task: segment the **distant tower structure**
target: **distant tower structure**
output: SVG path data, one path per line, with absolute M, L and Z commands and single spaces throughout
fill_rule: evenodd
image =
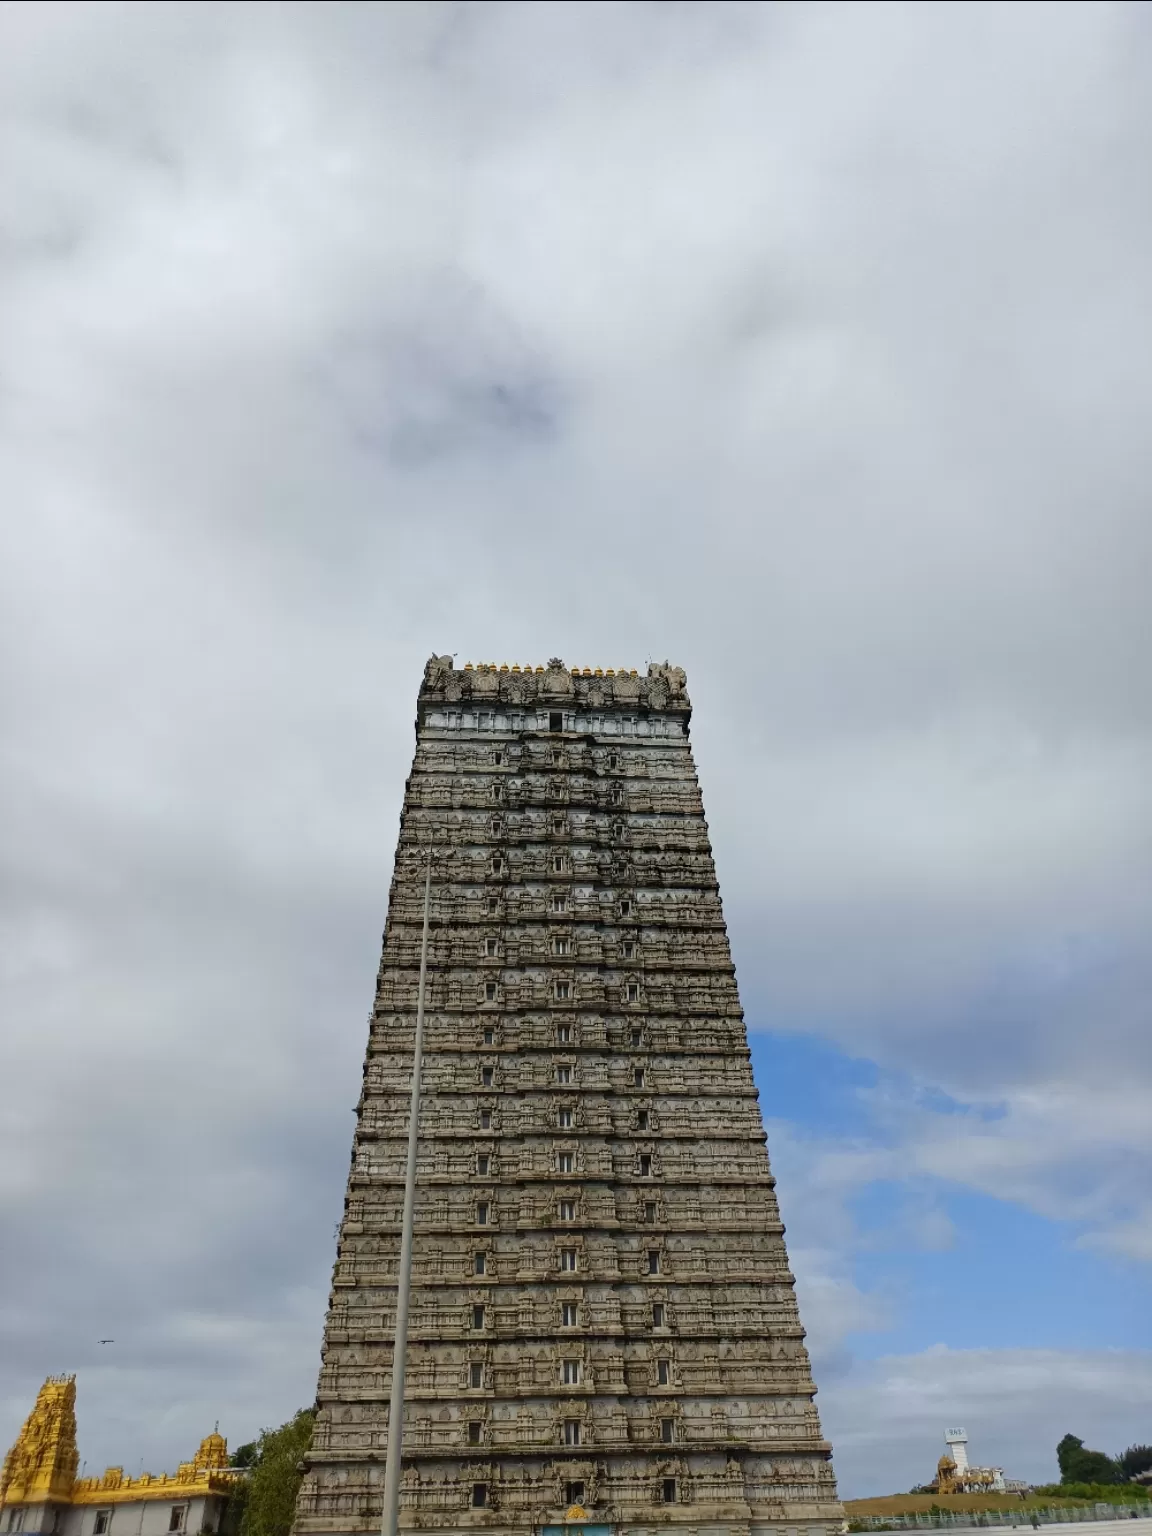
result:
M 966 1428 L 947 1428 L 944 1433 L 944 1439 L 949 1448 L 950 1454 L 958 1473 L 962 1473 L 968 1470 L 969 1464 L 967 1447 L 968 1439 Z
M 935 1492 L 951 1493 L 1004 1492 L 1007 1486 L 1002 1467 L 974 1467 L 969 1462 L 966 1431 L 962 1428 L 948 1428 L 943 1433 L 949 1450 L 938 1462 L 936 1481 L 928 1486 Z

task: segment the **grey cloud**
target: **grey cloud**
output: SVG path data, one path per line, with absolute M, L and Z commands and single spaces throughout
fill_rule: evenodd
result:
M 973 1182 L 1059 1215 L 1059 1128 L 1070 1116 L 1088 1241 L 1146 1254 L 1147 1139 L 1101 1082 L 1101 1062 L 1124 1062 L 1124 1106 L 1146 1092 L 1150 805 L 1148 517 L 1152 220 L 1145 177 L 1152 62 L 1144 10 L 1090 6 L 669 6 L 551 6 L 7 7 L 0 17 L 0 443 L 4 931 L 3 1136 L 3 1441 L 49 1368 L 81 1370 L 82 1455 L 174 1462 L 218 1415 L 235 1439 L 309 1401 L 419 673 L 427 653 L 623 665 L 666 654 L 688 667 L 698 758 L 750 1022 L 819 1032 L 976 1103 L 1006 1105 L 1002 1123 L 968 1128 Z M 797 1254 L 829 1352 L 876 1304 L 851 1286 L 850 1237 L 832 1218 Z M 927 1116 L 908 1122 L 909 1169 L 929 1177 L 941 1151 Z M 119 1311 L 137 1324 L 120 1364 L 93 1357 L 89 1344 Z M 892 1405 L 869 1417 L 892 1448 L 907 1428 Z M 866 1178 L 871 1153 L 849 1148 L 843 1179 Z M 850 1398 L 833 1430 L 851 1440 Z
M 562 388 L 544 363 L 519 341 L 507 317 L 486 313 L 482 297 L 450 281 L 431 284 L 428 291 L 412 294 L 408 314 L 390 330 L 366 335 L 354 331 L 336 338 L 317 386 L 333 398 L 357 450 L 385 453 L 399 467 L 416 471 L 445 456 L 468 455 L 477 473 L 486 473 L 488 456 L 492 451 L 523 452 L 536 441 L 553 439 L 561 432 Z

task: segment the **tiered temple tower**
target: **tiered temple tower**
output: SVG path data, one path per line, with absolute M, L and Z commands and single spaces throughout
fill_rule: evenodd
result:
M 78 1466 L 75 1375 L 49 1376 L 0 1469 L 0 1531 L 28 1536 L 208 1536 L 223 1529 L 225 1512 L 241 1474 L 229 1467 L 226 1441 L 216 1430 L 202 1440 L 194 1460 L 180 1464 L 175 1474 L 125 1476 L 122 1466 L 108 1467 L 101 1477 L 76 1478 Z
M 455 665 L 444 656 L 430 660 L 419 696 L 415 761 L 406 792 L 319 1379 L 317 1426 L 297 1509 L 296 1536 L 377 1531 L 381 1515 L 426 850 L 432 840 L 434 867 L 400 1525 L 430 1531 L 641 1536 L 670 1528 L 719 1536 L 828 1536 L 844 1518 L 816 1409 L 692 753 L 684 671 L 662 664 L 637 672 Z

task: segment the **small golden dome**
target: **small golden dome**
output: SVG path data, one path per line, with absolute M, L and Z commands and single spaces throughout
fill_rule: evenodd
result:
M 201 1442 L 195 1461 L 196 1468 L 222 1469 L 228 1466 L 227 1442 L 222 1436 L 215 1430 Z

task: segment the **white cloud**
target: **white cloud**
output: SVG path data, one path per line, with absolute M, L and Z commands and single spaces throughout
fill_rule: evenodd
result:
M 11 1430 L 46 1369 L 79 1368 L 90 1459 L 184 1455 L 200 1427 L 156 1412 L 174 1353 L 187 1394 L 201 1351 L 205 1401 L 244 1436 L 310 1398 L 323 1297 L 420 668 L 428 652 L 633 664 L 666 653 L 689 667 L 696 749 L 751 1021 L 817 1031 L 979 1106 L 1003 1105 L 1000 1121 L 900 1115 L 901 1168 L 928 1179 L 956 1165 L 970 1184 L 1083 1222 L 1086 1242 L 1146 1255 L 1149 859 L 1148 517 L 1152 238 L 1145 187 L 1152 61 L 1143 10 L 1100 6 L 548 6 L 19 6 L 0 12 L 0 478 L 4 694 L 3 961 L 0 1124 Z M 886 1305 L 856 1292 L 836 1212 L 810 1236 L 809 1326 L 832 1346 Z M 886 1158 L 856 1145 L 830 1152 L 823 1176 L 847 1189 Z M 275 1366 L 260 1364 L 233 1340 L 260 1319 L 285 1333 Z M 111 1365 L 91 1347 L 112 1314 L 136 1328 Z M 926 1242 L 949 1241 L 940 1211 L 912 1200 L 906 1219 Z
M 825 1430 L 835 1444 L 837 1473 L 843 1498 L 858 1498 L 905 1490 L 929 1480 L 942 1453 L 944 1426 L 962 1422 L 970 1433 L 969 1455 L 975 1465 L 1002 1465 L 1007 1475 L 1038 1483 L 1059 1481 L 1054 1447 L 1066 1432 L 1076 1433 L 1090 1446 L 1115 1454 L 1130 1443 L 1131 1425 L 1147 1412 L 1147 1380 L 1152 1358 L 1147 1351 L 953 1350 L 941 1345 L 918 1354 L 863 1361 L 820 1393 L 819 1401 Z

